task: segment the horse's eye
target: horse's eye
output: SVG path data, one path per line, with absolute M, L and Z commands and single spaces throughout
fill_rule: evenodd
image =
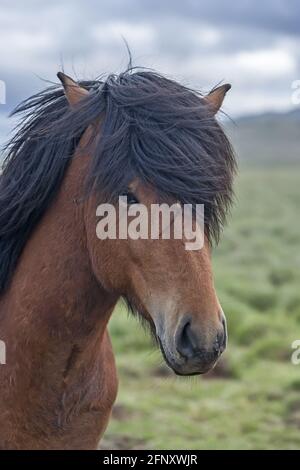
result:
M 135 204 L 139 204 L 139 202 L 135 195 L 131 192 L 129 191 L 127 192 L 123 192 L 125 193 L 121 195 L 124 196 L 128 197 L 127 198 L 127 204 L 130 205 Z

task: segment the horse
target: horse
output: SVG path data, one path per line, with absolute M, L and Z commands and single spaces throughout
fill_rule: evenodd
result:
M 218 240 L 233 199 L 233 182 L 236 166 L 234 151 L 216 116 L 230 85 L 219 85 L 205 95 L 149 69 L 128 68 L 125 72 L 87 81 L 76 81 L 62 72 L 58 73 L 59 82 L 50 86 L 19 104 L 13 113 L 21 120 L 4 151 L 4 160 L 0 182 L 0 337 L 6 346 L 6 365 L 0 365 L 0 448 L 5 449 L 96 449 L 106 428 L 117 394 L 118 382 L 112 345 L 108 332 L 108 322 L 119 299 L 125 299 L 131 311 L 146 323 L 157 342 L 167 364 L 177 375 L 203 374 L 212 368 L 226 347 L 227 337 L 225 317 L 215 291 L 211 262 L 211 249 Z M 125 194 L 131 207 L 140 202 L 147 206 L 161 202 L 204 205 L 204 243 L 201 250 L 185 250 L 184 239 L 99 239 L 96 234 L 97 208 L 101 203 L 111 203 L 118 212 L 117 199 Z

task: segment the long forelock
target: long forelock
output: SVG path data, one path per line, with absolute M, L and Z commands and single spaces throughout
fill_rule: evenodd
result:
M 105 97 L 105 115 L 101 131 L 101 138 L 91 165 L 90 176 L 90 186 L 99 188 L 114 199 L 123 191 L 134 176 L 149 184 L 164 197 L 171 197 L 183 203 L 205 204 L 205 226 L 209 239 L 218 239 L 232 201 L 232 181 L 235 170 L 235 160 L 232 148 L 224 132 L 205 102 L 202 95 L 160 75 L 149 71 L 133 72 L 129 71 L 118 76 L 110 75 L 100 88 Z

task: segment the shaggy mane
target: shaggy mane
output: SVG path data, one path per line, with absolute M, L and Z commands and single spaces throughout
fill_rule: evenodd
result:
M 91 156 L 91 162 L 86 184 L 87 191 L 101 191 L 109 200 L 116 200 L 135 176 L 152 185 L 162 197 L 171 197 L 183 203 L 205 204 L 205 224 L 209 239 L 217 241 L 232 200 L 232 181 L 235 169 L 235 158 L 229 141 L 207 105 L 201 94 L 149 70 L 131 68 L 123 73 L 100 80 L 79 82 L 91 92 L 74 110 L 69 107 L 61 85 L 52 86 L 22 102 L 12 114 L 20 116 L 20 125 L 15 129 L 15 134 L 4 150 L 6 156 L 0 181 L 0 293 L 7 287 L 22 251 L 34 228 L 51 203 L 59 188 L 81 136 L 88 126 L 101 118 L 101 136 Z

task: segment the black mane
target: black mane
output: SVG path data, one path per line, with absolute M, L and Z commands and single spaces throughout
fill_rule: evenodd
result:
M 0 293 L 5 289 L 13 273 L 21 252 L 33 229 L 49 206 L 59 188 L 68 165 L 83 132 L 92 123 L 102 118 L 101 135 L 92 157 L 87 183 L 87 191 L 100 190 L 110 199 L 116 199 L 126 188 L 135 175 L 154 186 L 162 196 L 171 196 L 182 202 L 205 204 L 205 214 L 206 228 L 209 238 L 217 240 L 232 199 L 232 180 L 235 169 L 235 159 L 229 142 L 200 94 L 149 70 L 130 69 L 119 75 L 111 75 L 104 79 L 79 83 L 91 92 L 74 110 L 69 107 L 61 86 L 52 86 L 21 103 L 14 112 L 22 118 L 14 136 L 5 149 L 6 155 L 0 180 Z

